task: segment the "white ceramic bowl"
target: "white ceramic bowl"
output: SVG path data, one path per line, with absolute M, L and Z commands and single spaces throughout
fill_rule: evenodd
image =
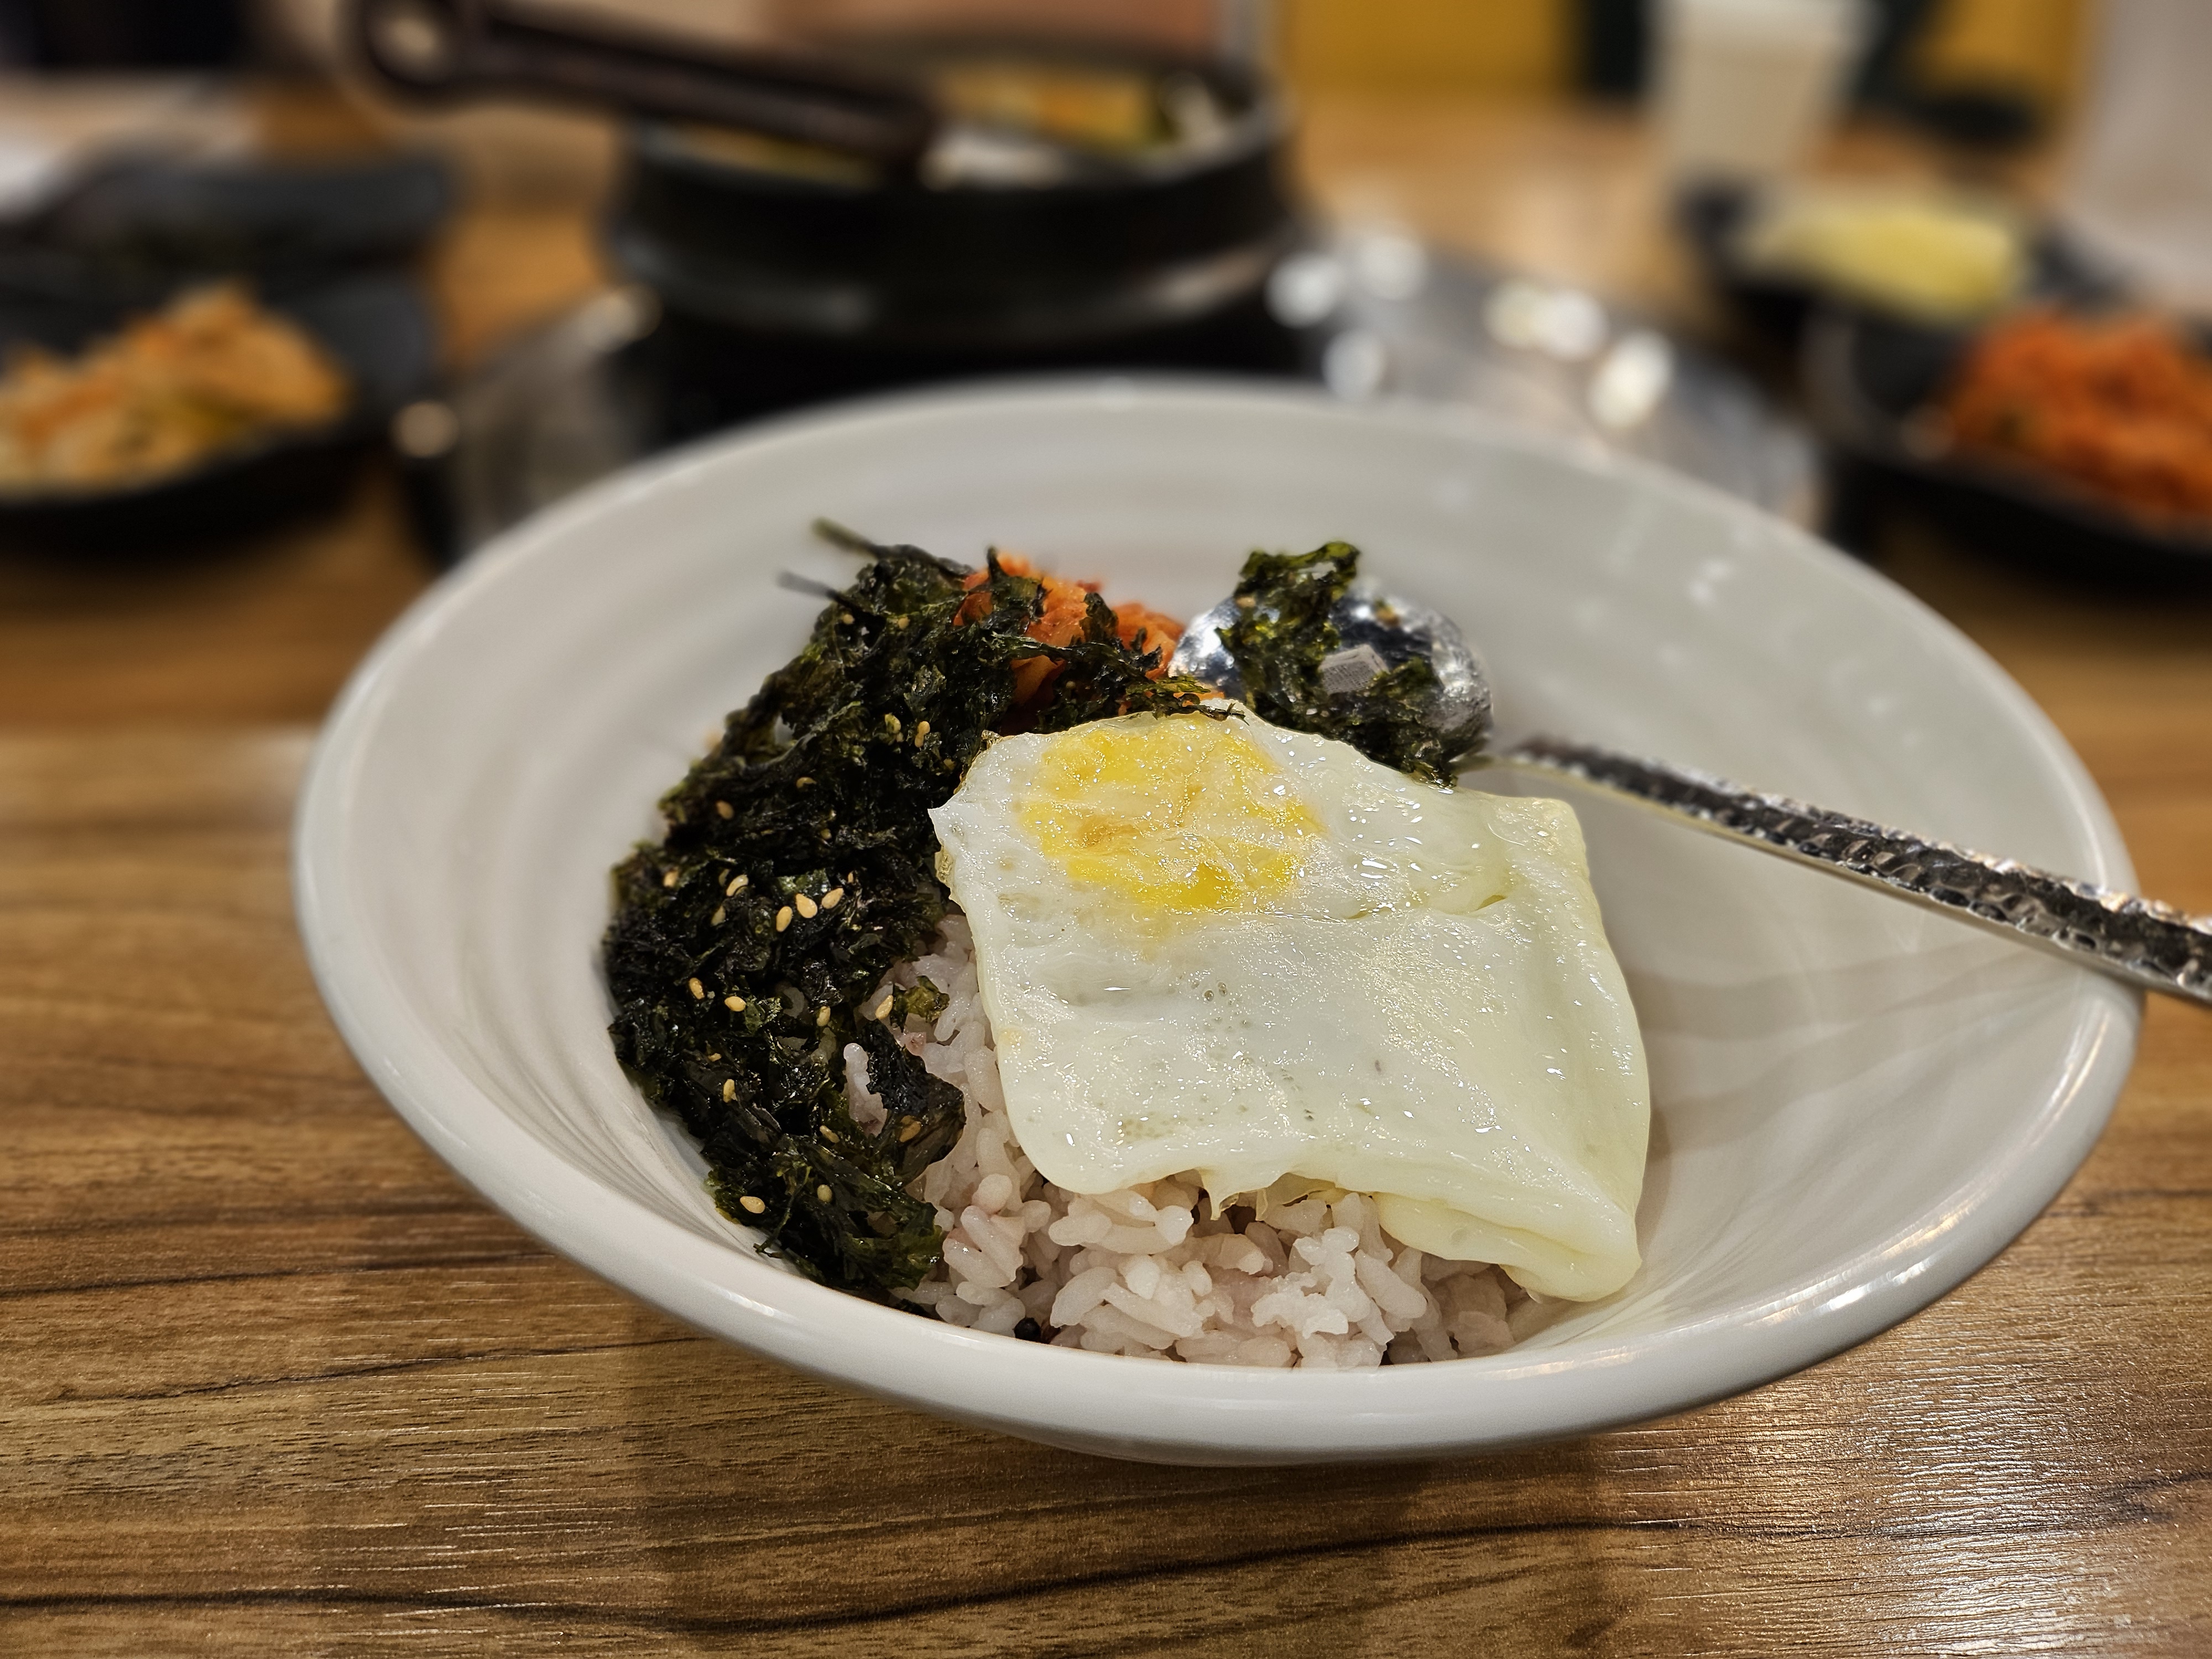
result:
M 1200 1463 L 1425 1455 L 1576 1433 L 1686 1407 L 1806 1365 L 1910 1315 L 1990 1258 L 2056 1194 L 2100 1131 L 2131 1058 L 2141 1002 L 2108 981 L 1920 911 L 1601 802 L 1581 801 L 1596 884 L 1649 1042 L 1656 1109 L 1638 1279 L 1502 1356 L 1360 1373 L 1272 1372 L 1092 1355 L 968 1332 L 816 1286 L 760 1256 L 708 1201 L 682 1130 L 648 1112 L 611 1060 L 596 947 L 609 910 L 608 866 L 657 826 L 653 805 L 733 707 L 803 641 L 815 604 L 773 585 L 783 568 L 834 580 L 851 566 L 807 534 L 817 514 L 969 560 L 995 541 L 1184 615 L 1224 593 L 1246 550 L 1354 540 L 1384 584 L 1455 615 L 1489 657 L 1504 733 L 1574 732 L 2125 888 L 2132 880 L 2122 841 L 2077 761 L 2020 690 L 1962 637 L 1893 586 L 1784 524 L 1685 481 L 1430 410 L 1348 408 L 1291 391 L 1126 380 L 972 391 L 893 400 L 793 421 L 676 455 L 611 481 L 515 531 L 427 595 L 360 670 L 317 748 L 297 820 L 297 904 L 318 979 L 339 1025 L 373 1079 L 425 1139 L 488 1198 L 558 1249 L 684 1320 L 814 1374 L 1032 1438 L 1121 1455 Z

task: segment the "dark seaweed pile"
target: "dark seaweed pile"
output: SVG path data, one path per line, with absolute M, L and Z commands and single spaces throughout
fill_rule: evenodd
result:
M 942 1241 L 931 1206 L 904 1190 L 961 1133 L 963 1101 L 896 1041 L 907 1019 L 933 1020 L 943 1000 L 927 983 L 885 1000 L 877 993 L 889 970 L 928 947 L 948 904 L 927 811 L 947 799 L 991 735 L 1012 728 L 1057 730 L 1127 711 L 1192 711 L 1207 693 L 1189 678 L 1149 678 L 1160 657 L 1120 643 L 1110 610 L 1092 595 L 1082 639 L 1052 647 L 1024 636 L 1042 611 L 1042 584 L 989 566 L 985 603 L 963 589 L 969 570 L 912 547 L 861 544 L 870 562 L 821 613 L 807 646 L 727 722 L 719 744 L 660 804 L 668 830 L 661 845 L 641 847 L 614 871 L 617 909 L 604 945 L 617 1055 L 650 1101 L 678 1113 L 702 1146 L 716 1202 L 813 1279 L 879 1297 L 920 1282 L 939 1259 Z M 870 1084 L 890 1113 L 879 1133 L 865 1133 L 848 1114 L 842 1050 L 855 1041 L 867 1052 Z M 1060 665 L 1040 705 L 1016 709 L 1012 663 L 1042 654 Z
M 1332 693 L 1324 689 L 1322 665 L 1342 643 L 1330 612 L 1356 576 L 1358 550 L 1345 543 L 1332 543 L 1305 555 L 1251 554 L 1234 592 L 1239 619 L 1221 634 L 1243 681 L 1245 702 L 1269 724 L 1339 738 L 1385 765 L 1428 781 L 1450 784 L 1456 775 L 1452 763 L 1462 745 L 1449 744 L 1436 731 L 1426 714 L 1427 699 L 1439 686 L 1435 672 L 1426 657 L 1411 658 L 1356 690 Z
M 905 1188 L 956 1142 L 964 1122 L 960 1091 L 930 1075 L 897 1039 L 908 1021 L 933 1022 L 945 1000 L 929 983 L 884 998 L 884 976 L 930 947 L 950 900 L 933 868 L 938 846 L 927 813 L 946 799 L 992 736 L 1015 729 L 1057 730 L 1127 711 L 1195 712 L 1209 690 L 1188 678 L 1149 678 L 1160 657 L 1120 643 L 1110 609 L 1091 595 L 1082 639 L 1054 647 L 1025 636 L 1042 610 L 1042 584 L 988 565 L 985 601 L 963 586 L 969 570 L 910 546 L 878 546 L 824 526 L 869 562 L 821 614 L 805 647 L 728 721 L 719 744 L 661 803 L 667 834 L 616 868 L 617 911 L 604 945 L 617 1057 L 651 1102 L 678 1113 L 702 1146 L 716 1202 L 811 1278 L 882 1299 L 921 1281 L 942 1254 L 933 1208 Z M 1411 662 L 1348 696 L 1322 690 L 1319 664 L 1340 643 L 1328 611 L 1356 569 L 1357 550 L 1336 543 L 1303 556 L 1252 554 L 1236 591 L 1243 618 L 1224 634 L 1256 713 L 1274 723 L 1341 738 L 1408 774 L 1449 781 L 1449 757 L 1414 711 L 1436 679 L 1425 661 Z M 880 1132 L 865 1133 L 849 1115 L 842 1051 L 857 1041 L 889 1117 Z M 1041 702 L 1017 707 L 1012 664 L 1042 654 L 1060 665 Z

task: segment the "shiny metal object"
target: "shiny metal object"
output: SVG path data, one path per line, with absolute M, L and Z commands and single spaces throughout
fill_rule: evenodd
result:
M 1305 340 L 1310 356 L 1300 373 L 1348 400 L 1377 394 L 1484 413 L 1671 467 L 1802 525 L 1817 518 L 1818 461 L 1806 433 L 1746 380 L 1686 343 L 1668 344 L 1665 386 L 1657 388 L 1657 340 L 1632 318 L 1605 313 L 1605 337 L 1594 357 L 1569 362 L 1556 355 L 1572 331 L 1552 320 L 1549 349 L 1500 340 L 1488 311 L 1498 291 L 1524 279 L 1396 234 L 1346 231 L 1279 262 L 1265 285 L 1273 319 Z M 653 330 L 650 289 L 621 289 L 520 339 L 463 381 L 455 397 L 463 429 L 451 488 L 461 550 L 670 441 L 656 416 L 662 370 L 635 357 L 629 345 Z M 603 332 L 601 301 L 609 315 L 647 307 L 636 326 Z M 1658 401 L 1635 421 L 1647 392 Z M 1206 271 L 1212 281 L 1231 274 L 1225 266 Z
M 2212 1006 L 2212 918 L 2195 918 L 2169 906 L 1774 795 L 1752 791 L 1703 773 L 1559 739 L 1536 738 L 1500 753 L 1492 763 L 1539 770 L 1608 791 L 1699 829 L 1911 900 L 2148 989 Z
M 1440 683 L 1423 710 L 1431 726 L 1443 735 L 1455 753 L 1478 747 L 1489 730 L 1492 716 L 1490 690 L 1481 663 L 1455 623 L 1429 608 L 1384 595 L 1369 581 L 1353 583 L 1336 605 L 1332 616 L 1341 638 L 1341 647 L 1321 664 L 1324 688 L 1333 695 L 1358 690 L 1381 673 L 1417 656 L 1428 658 Z M 1170 663 L 1173 672 L 1192 675 L 1233 697 L 1243 696 L 1242 679 L 1220 635 L 1239 615 L 1232 598 L 1218 604 L 1186 628 Z
M 1710 353 L 1583 290 L 1425 245 L 1393 226 L 1352 223 L 1322 230 L 1314 245 L 1279 265 L 1266 295 L 1273 315 L 1310 340 L 1310 367 L 1333 394 L 1349 402 L 1395 398 L 1478 410 L 1613 453 L 1658 463 L 1717 486 L 1803 526 L 1819 522 L 1823 480 L 1818 454 L 1801 424 L 1745 377 Z
M 893 76 L 869 73 L 830 55 L 721 46 L 622 32 L 585 19 L 515 15 L 483 0 L 356 0 L 349 21 L 360 59 L 392 88 L 420 97 L 447 99 L 473 94 L 528 93 L 578 100 L 597 107 L 715 124 L 892 167 L 912 167 L 929 151 L 940 123 L 924 93 Z
M 2212 1007 L 2212 918 L 2191 916 L 2170 906 L 1738 785 L 1705 773 L 1563 739 L 1538 737 L 1468 763 L 1526 769 L 1607 791 L 1690 826 L 1930 908 L 2144 988 Z M 1347 690 L 1413 654 L 1431 651 L 1444 687 L 1436 707 L 1440 726 L 1464 751 L 1488 735 L 1491 696 L 1479 661 L 1453 623 L 1432 611 L 1382 595 L 1362 582 L 1340 603 L 1337 617 L 1346 646 L 1323 663 L 1324 682 L 1334 691 L 1333 664 Z M 1237 696 L 1241 684 L 1218 632 L 1235 616 L 1234 601 L 1224 601 L 1189 626 L 1179 643 L 1171 665 Z

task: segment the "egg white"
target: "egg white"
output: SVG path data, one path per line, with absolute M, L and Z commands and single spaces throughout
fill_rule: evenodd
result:
M 1382 1224 L 1404 1243 L 1453 1259 L 1494 1261 L 1542 1294 L 1589 1299 L 1617 1291 L 1639 1265 L 1634 1224 L 1650 1126 L 1645 1065 L 1633 1009 L 1602 927 L 1576 817 L 1564 802 L 1438 788 L 1411 780 L 1334 741 L 1242 719 L 1140 716 L 994 743 L 933 819 L 952 896 L 967 915 L 1010 1115 L 1024 1150 L 1048 1180 L 1074 1193 L 1098 1193 L 1195 1170 L 1218 1200 L 1294 1175 L 1379 1196 Z

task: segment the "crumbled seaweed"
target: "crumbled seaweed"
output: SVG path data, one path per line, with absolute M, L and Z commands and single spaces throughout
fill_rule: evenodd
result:
M 1334 541 L 1307 555 L 1282 555 L 1255 551 L 1247 559 L 1234 593 L 1239 618 L 1220 634 L 1243 681 L 1244 701 L 1261 718 L 1274 725 L 1341 739 L 1385 766 L 1444 785 L 1455 781 L 1455 747 L 1439 736 L 1425 713 L 1427 699 L 1439 688 L 1436 674 L 1426 657 L 1412 658 L 1356 690 L 1331 693 L 1324 688 L 1322 665 L 1343 642 L 1330 613 L 1355 577 L 1359 552 L 1346 544 Z
M 926 981 L 884 1002 L 879 989 L 892 968 L 928 948 L 950 901 L 933 869 L 937 846 L 929 819 L 993 735 L 1018 726 L 1053 731 L 1127 711 L 1195 711 L 1206 689 L 1183 677 L 1150 678 L 1162 659 L 1120 642 L 1110 611 L 1093 596 L 1082 638 L 1057 647 L 1025 637 L 1042 610 L 1042 584 L 989 564 L 987 580 L 970 593 L 965 568 L 909 546 L 878 546 L 833 531 L 869 562 L 819 615 L 806 647 L 728 720 L 719 743 L 663 800 L 664 841 L 639 848 L 613 872 L 617 907 L 604 945 L 617 1056 L 651 1102 L 676 1113 L 701 1143 L 717 1204 L 811 1278 L 882 1299 L 924 1279 L 942 1253 L 933 1208 L 905 1188 L 957 1139 L 964 1117 L 960 1091 L 932 1076 L 897 1039 L 908 1021 L 933 1023 L 946 999 Z M 848 1111 L 842 1049 L 857 1041 L 888 1117 L 879 1131 L 862 1130 Z M 1012 665 L 1042 654 L 1058 667 L 1039 701 L 1017 707 Z

